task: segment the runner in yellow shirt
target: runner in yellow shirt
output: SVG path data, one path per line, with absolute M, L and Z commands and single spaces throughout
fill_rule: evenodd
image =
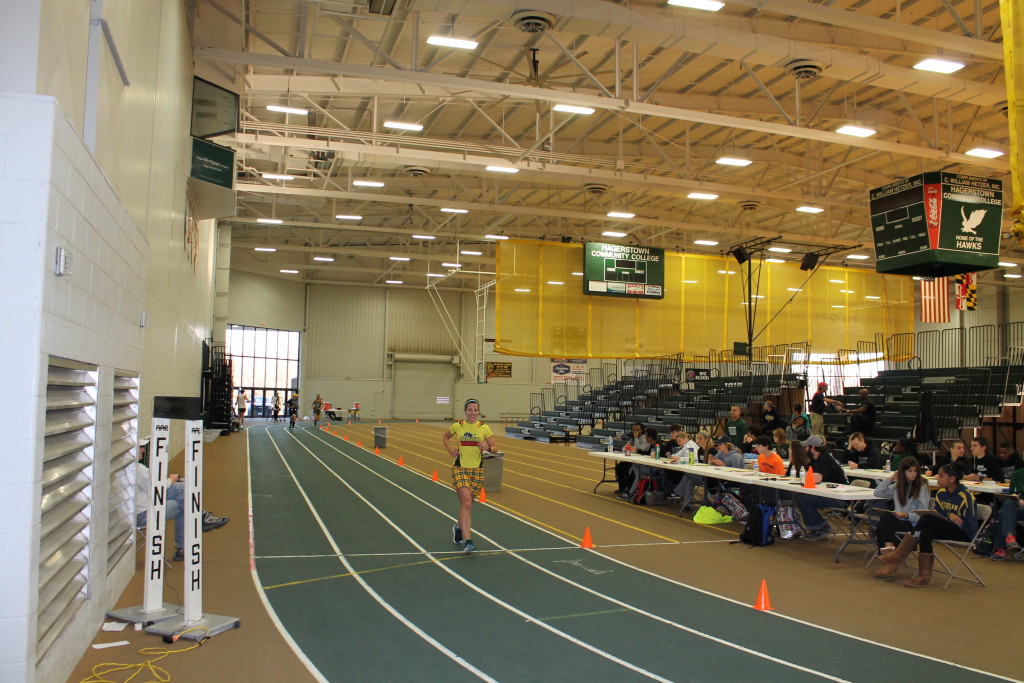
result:
M 442 438 L 443 446 L 455 460 L 452 467 L 451 480 L 460 502 L 457 524 L 453 526 L 453 542 L 462 545 L 464 553 L 472 553 L 476 548 L 471 538 L 471 509 L 474 496 L 478 496 L 483 487 L 484 473 L 482 465 L 482 456 L 484 451 L 491 453 L 496 452 L 496 444 L 490 427 L 478 420 L 480 411 L 479 401 L 468 398 L 464 405 L 466 419 L 454 422 Z

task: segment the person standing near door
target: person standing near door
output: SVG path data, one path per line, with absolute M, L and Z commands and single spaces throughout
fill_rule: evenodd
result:
M 272 400 L 272 410 L 273 422 L 277 423 L 282 404 L 280 394 L 275 390 Z
M 471 510 L 474 496 L 478 496 L 483 488 L 484 472 L 482 465 L 483 452 L 495 453 L 496 449 L 494 437 L 490 427 L 479 421 L 480 408 L 479 401 L 471 398 L 466 400 L 464 407 L 466 419 L 455 422 L 443 436 L 442 441 L 445 448 L 454 459 L 451 476 L 452 487 L 456 490 L 460 505 L 457 524 L 453 525 L 453 542 L 462 546 L 463 552 L 470 553 L 477 549 L 471 538 Z
M 244 389 L 240 388 L 236 397 L 236 408 L 238 415 L 240 428 L 244 428 L 244 424 L 247 407 L 250 401 Z

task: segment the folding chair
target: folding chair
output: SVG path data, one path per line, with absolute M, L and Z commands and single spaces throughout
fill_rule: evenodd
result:
M 841 555 L 847 546 L 857 544 L 868 544 L 875 545 L 874 541 L 873 530 L 867 522 L 868 514 L 858 510 L 860 503 L 851 501 L 847 506 L 836 508 L 825 508 L 820 511 L 833 530 L 833 536 L 845 536 L 844 541 L 837 550 L 835 560 L 838 564 Z M 863 480 L 856 480 L 850 484 L 859 487 L 870 488 L 870 483 Z
M 934 540 L 933 544 L 940 544 L 952 552 L 959 559 L 952 571 L 936 552 L 935 559 L 942 568 L 949 576 L 943 588 L 947 588 L 954 578 L 967 582 L 985 586 L 983 581 L 968 561 L 968 556 L 972 551 L 976 542 L 984 533 L 991 518 L 992 508 L 985 504 L 976 504 L 976 516 L 978 520 L 978 529 L 974 536 L 968 541 L 956 541 L 941 539 Z M 973 576 L 975 580 L 956 575 L 961 567 L 965 567 Z M 957 551 L 962 548 L 962 552 Z

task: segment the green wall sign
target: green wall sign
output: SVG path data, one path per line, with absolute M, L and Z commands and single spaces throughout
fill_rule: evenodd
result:
M 639 246 L 587 242 L 584 246 L 583 294 L 651 299 L 662 299 L 664 295 L 664 249 Z
M 191 177 L 200 180 L 229 189 L 233 189 L 234 175 L 234 150 L 197 138 L 192 138 Z

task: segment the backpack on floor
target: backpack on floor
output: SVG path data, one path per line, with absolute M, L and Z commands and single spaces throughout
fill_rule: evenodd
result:
M 773 507 L 764 505 L 757 505 L 751 507 L 745 528 L 741 533 L 737 542 L 747 543 L 751 546 L 765 546 L 774 543 L 775 538 L 772 532 L 772 517 Z
M 663 502 L 659 503 L 652 502 L 659 495 L 664 502 L 664 493 L 660 490 L 656 481 L 651 476 L 642 476 L 637 485 L 636 492 L 631 500 L 634 505 L 642 505 L 663 504 Z

